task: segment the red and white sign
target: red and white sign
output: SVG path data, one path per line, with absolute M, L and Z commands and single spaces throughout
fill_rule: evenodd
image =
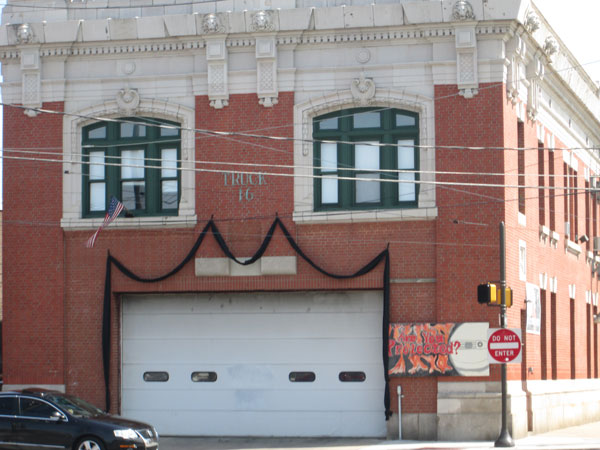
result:
M 488 329 L 488 350 L 490 363 L 521 363 L 521 356 L 522 345 L 521 340 L 521 329 L 512 329 L 503 328 L 499 329 Z

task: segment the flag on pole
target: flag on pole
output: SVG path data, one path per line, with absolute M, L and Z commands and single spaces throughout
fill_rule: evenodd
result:
M 103 228 L 107 226 L 115 219 L 116 219 L 124 208 L 123 204 L 112 195 L 106 215 L 103 222 L 93 235 L 92 235 L 85 244 L 87 248 L 93 248 L 98 235 Z

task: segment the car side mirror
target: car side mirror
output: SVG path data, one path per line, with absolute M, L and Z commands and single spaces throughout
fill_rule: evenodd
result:
M 65 420 L 66 419 L 64 415 L 58 411 L 54 411 L 50 417 L 50 419 L 51 421 L 60 422 Z

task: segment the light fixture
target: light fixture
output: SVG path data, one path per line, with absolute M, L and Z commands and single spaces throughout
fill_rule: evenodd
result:
M 589 242 L 589 237 L 585 234 L 581 235 L 578 239 L 580 243 L 584 243 Z

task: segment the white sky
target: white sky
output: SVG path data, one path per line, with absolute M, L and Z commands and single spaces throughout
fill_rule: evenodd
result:
M 534 0 L 542 14 L 558 34 L 560 38 L 588 72 L 594 81 L 600 81 L 600 32 L 598 21 L 600 17 L 600 0 L 542 0 Z M 2 162 L 0 158 L 0 211 L 2 208 Z M 0 113 L 0 150 L 2 139 L 2 117 Z M 0 0 L 0 8 L 5 4 L 7 0 Z

